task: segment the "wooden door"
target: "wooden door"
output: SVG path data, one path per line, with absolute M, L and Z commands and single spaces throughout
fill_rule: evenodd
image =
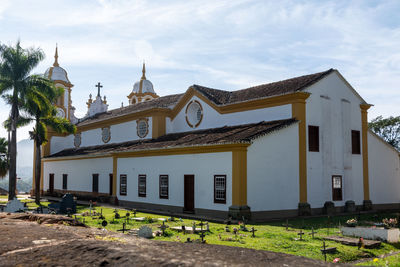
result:
M 184 175 L 184 211 L 187 212 L 194 212 L 194 175 Z
M 93 174 L 92 177 L 93 177 L 92 182 L 92 191 L 93 193 L 97 193 L 98 191 L 98 190 L 99 174 Z
M 54 191 L 54 174 L 52 173 L 50 174 L 49 175 L 49 191 L 51 195 Z
M 109 195 L 112 195 L 113 193 L 113 174 L 109 174 Z

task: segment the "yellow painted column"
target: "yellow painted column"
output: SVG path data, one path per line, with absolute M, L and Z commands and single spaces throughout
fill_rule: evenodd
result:
M 115 196 L 117 195 L 117 175 L 118 165 L 117 167 L 118 160 L 117 156 L 113 156 L 113 190 L 112 195 Z
M 370 200 L 369 183 L 369 178 L 368 157 L 368 122 L 367 120 L 368 114 L 367 110 L 372 106 L 368 104 L 362 104 L 360 105 L 361 113 L 362 137 L 362 149 L 363 171 L 363 182 L 364 196 L 364 200 Z
M 152 117 L 152 138 L 157 138 L 163 135 L 165 135 L 166 131 L 166 116 L 162 114 L 157 114 Z
M 306 136 L 306 100 L 310 94 L 304 94 L 304 96 L 298 99 L 292 103 L 292 116 L 296 118 L 299 122 L 298 126 L 299 146 L 299 203 L 307 203 L 307 159 Z
M 247 206 L 247 147 L 242 147 L 244 148 L 239 148 L 232 151 L 232 206 Z

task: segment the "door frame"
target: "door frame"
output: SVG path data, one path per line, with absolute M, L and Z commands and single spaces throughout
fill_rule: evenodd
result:
M 188 213 L 194 213 L 195 211 L 195 175 L 193 174 L 186 174 L 188 175 L 184 175 L 184 203 L 183 212 Z M 192 186 L 192 188 L 185 188 L 190 185 L 186 182 L 187 180 L 188 179 L 192 179 L 192 183 L 190 183 Z M 192 194 L 192 199 L 187 194 L 187 190 L 190 190 Z M 194 207 L 188 207 L 188 202 L 190 201 L 192 200 L 192 206 Z
M 49 176 L 49 193 L 52 194 L 54 193 L 54 173 L 50 173 Z

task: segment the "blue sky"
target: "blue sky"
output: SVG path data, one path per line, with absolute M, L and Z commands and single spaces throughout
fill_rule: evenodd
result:
M 141 63 L 146 60 L 147 78 L 152 81 L 157 94 L 164 95 L 184 92 L 192 83 L 220 89 L 234 90 L 334 68 L 338 69 L 367 102 L 374 104 L 369 113 L 369 117 L 399 115 L 400 91 L 400 1 L 251 1 L 245 0 L 193 1 L 107 1 L 103 0 L 81 1 L 37 1 L 0 0 L 0 43 L 13 45 L 19 37 L 24 47 L 33 46 L 42 48 L 47 57 L 34 72 L 43 73 L 53 62 L 55 44 L 59 43 L 59 65 L 66 69 L 73 84 L 72 100 L 79 118 L 86 113 L 86 103 L 89 93 L 96 93 L 95 83 L 100 82 L 104 85 L 102 93 L 107 96 L 110 109 L 120 107 L 122 102 L 127 105 L 127 97 L 134 83 L 141 78 Z M 0 118 L 6 118 L 10 108 L 0 103 Z M 29 128 L 22 128 L 17 135 L 19 139 L 27 138 Z M 7 134 L 1 128 L 0 137 Z

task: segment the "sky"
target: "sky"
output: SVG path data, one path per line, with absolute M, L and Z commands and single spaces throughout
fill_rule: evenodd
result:
M 128 104 L 127 96 L 131 91 L 134 83 L 140 79 L 142 63 L 146 62 L 146 77 L 153 83 L 156 93 L 161 96 L 185 92 L 192 83 L 224 90 L 236 90 L 293 77 L 322 71 L 332 68 L 337 69 L 366 101 L 374 105 L 369 111 L 369 119 L 379 116 L 399 116 L 400 86 L 400 1 L 321 1 L 211 0 L 153 1 L 61 0 L 0 0 L 0 44 L 14 45 L 19 38 L 23 47 L 41 48 L 47 56 L 32 73 L 42 73 L 53 64 L 56 42 L 58 46 L 59 63 L 68 73 L 69 79 L 75 85 L 72 89 L 72 101 L 78 117 L 83 117 L 87 111 L 86 102 L 90 93 L 96 94 L 95 83 L 103 83 L 102 95 L 106 95 L 110 110 Z M 18 140 L 28 138 L 31 126 L 18 129 Z M 10 108 L 0 101 L 0 119 L 7 118 Z M 6 131 L 0 126 L 0 136 L 6 136 Z

